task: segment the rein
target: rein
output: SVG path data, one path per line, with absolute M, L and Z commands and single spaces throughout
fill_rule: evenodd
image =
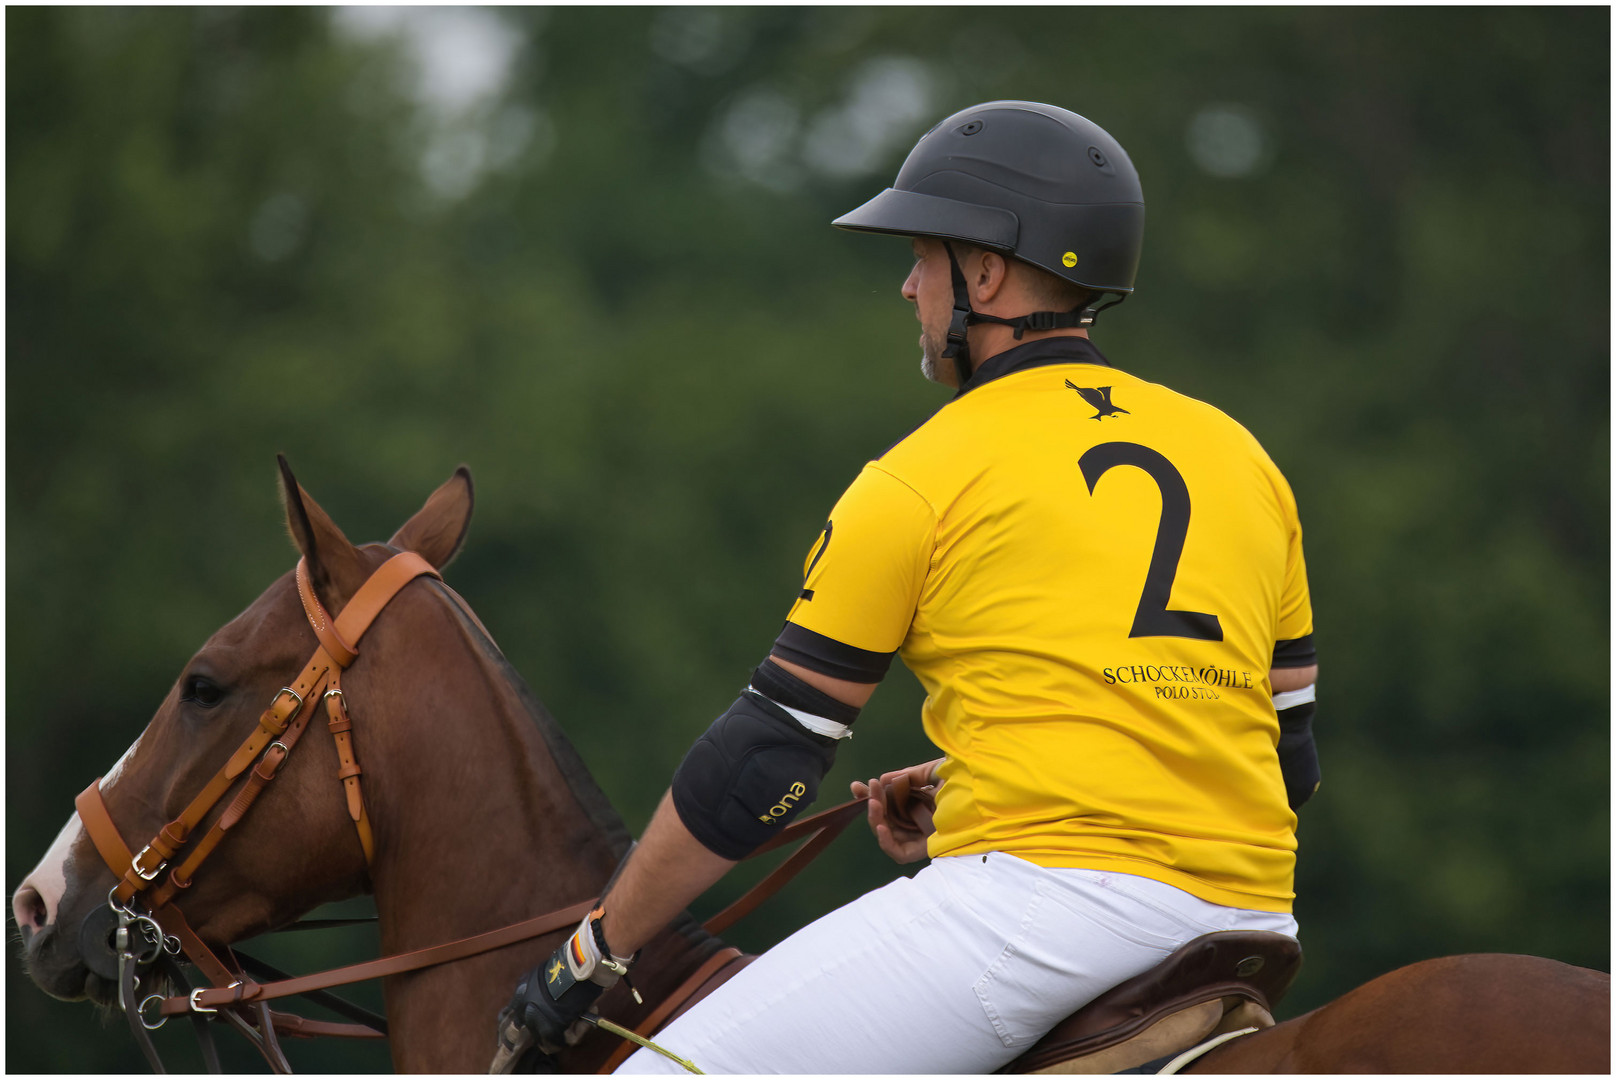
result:
M 196 871 L 272 782 L 308 726 L 318 702 L 324 704 L 336 748 L 347 806 L 369 869 L 374 859 L 374 838 L 359 784 L 361 773 L 351 739 L 351 723 L 339 675 L 359 657 L 358 640 L 400 589 L 419 577 L 442 578 L 422 556 L 405 551 L 390 558 L 372 574 L 336 619 L 331 619 L 310 584 L 305 558 L 297 564 L 296 581 L 307 619 L 321 643 L 294 682 L 276 692 L 253 731 L 178 817 L 166 825 L 135 855 L 110 817 L 98 777 L 76 799 L 76 807 L 100 857 L 118 879 L 107 900 L 117 928 L 111 932 L 117 958 L 118 1002 L 140 1047 L 156 1073 L 165 1071 L 147 1034 L 175 1015 L 188 1015 L 196 1024 L 209 1072 L 220 1071 L 206 1021 L 222 1018 L 244 1034 L 277 1073 L 290 1073 L 276 1035 L 386 1038 L 386 1032 L 369 1025 L 322 1022 L 270 1011 L 268 1001 L 303 994 L 318 1000 L 326 989 L 457 961 L 575 925 L 596 904 L 594 897 L 516 924 L 450 942 L 319 973 L 261 983 L 251 979 L 228 946 L 223 960 L 197 936 L 173 901 L 192 884 Z M 791 824 L 749 858 L 814 835 L 745 895 L 707 921 L 703 928 L 717 935 L 778 891 L 863 811 L 864 800 L 853 800 Z M 182 952 L 209 983 L 178 996 L 151 995 L 137 1002 L 139 970 L 163 963 L 181 987 L 187 982 L 174 958 Z M 169 866 L 191 841 L 193 833 L 256 761 L 234 799 L 178 865 Z M 641 1025 L 645 1035 L 676 1002 L 668 1002 Z M 107 909 L 97 909 L 90 918 L 105 918 Z

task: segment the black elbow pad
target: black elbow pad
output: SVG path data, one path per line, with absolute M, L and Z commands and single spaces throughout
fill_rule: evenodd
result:
M 1305 803 L 1318 788 L 1321 776 L 1317 750 L 1312 731 L 1312 723 L 1316 710 L 1316 702 L 1310 699 L 1277 711 L 1281 733 L 1277 748 L 1289 806 L 1293 811 Z
M 670 794 L 684 826 L 707 848 L 725 859 L 740 860 L 773 836 L 816 798 L 818 786 L 834 760 L 836 740 L 806 730 L 777 704 L 749 689 L 730 706 L 689 750 L 674 775 Z

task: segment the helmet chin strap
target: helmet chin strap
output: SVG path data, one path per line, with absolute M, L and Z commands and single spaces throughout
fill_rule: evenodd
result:
M 958 387 L 962 390 L 972 374 L 972 370 L 967 333 L 968 327 L 974 323 L 976 314 L 971 308 L 965 279 L 950 242 L 944 240 L 944 246 L 949 258 L 954 301 L 950 326 L 947 335 L 947 345 L 942 356 L 954 360 L 958 379 Z
M 951 243 L 945 240 L 944 246 L 949 258 L 954 299 L 952 316 L 943 357 L 954 360 L 960 388 L 964 387 L 972 372 L 967 333 L 969 326 L 987 323 L 1003 325 L 1013 328 L 1015 340 L 1020 341 L 1027 330 L 1041 331 L 1064 328 L 1084 328 L 1093 325 L 1099 312 L 1126 300 L 1126 294 L 1118 294 L 1115 300 L 1097 306 L 1091 301 L 1106 294 L 1097 292 L 1092 295 L 1090 303 L 1072 311 L 1064 312 L 1041 311 L 1010 319 L 976 312 L 971 308 L 966 282 Z

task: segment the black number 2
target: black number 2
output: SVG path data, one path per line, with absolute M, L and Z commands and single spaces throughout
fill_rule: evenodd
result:
M 1216 614 L 1167 608 L 1187 532 L 1191 509 L 1188 489 L 1180 472 L 1159 452 L 1137 443 L 1111 442 L 1093 446 L 1078 461 L 1091 496 L 1100 478 L 1113 467 L 1126 464 L 1141 469 L 1153 479 L 1160 492 L 1162 508 L 1153 552 L 1129 637 L 1181 637 L 1199 640 L 1223 641 L 1223 630 Z
M 800 598 L 805 601 L 812 601 L 815 591 L 806 587 L 806 583 L 818 562 L 828 547 L 833 529 L 833 521 L 827 520 L 821 535 L 821 539 L 815 551 L 804 572 L 804 586 L 800 592 Z

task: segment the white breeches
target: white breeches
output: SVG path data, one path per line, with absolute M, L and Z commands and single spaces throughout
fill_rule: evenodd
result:
M 660 1034 L 655 1041 L 709 1073 L 986 1073 L 995 1071 L 1036 1042 L 1053 1025 L 1109 988 L 1150 968 L 1195 936 L 1223 930 L 1262 930 L 1297 935 L 1291 915 L 1218 906 L 1151 879 L 1112 872 L 1042 868 L 1011 855 L 996 854 L 938 858 L 912 878 L 900 878 L 824 916 L 768 951 Z M 641 1048 L 620 1066 L 621 1073 L 684 1073 L 677 1064 Z

